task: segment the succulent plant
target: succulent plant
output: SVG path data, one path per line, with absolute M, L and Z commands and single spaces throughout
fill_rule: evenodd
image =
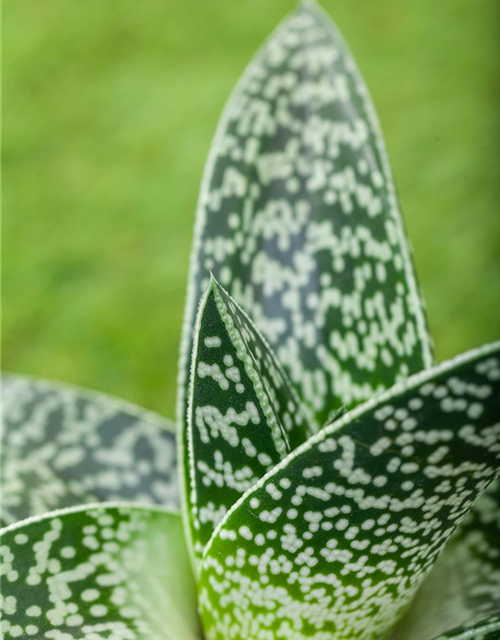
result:
M 334 26 L 316 5 L 304 3 L 281 24 L 249 65 L 222 116 L 203 178 L 197 216 L 180 361 L 177 424 L 101 394 L 21 376 L 4 376 L 2 603 L 4 637 L 61 640 L 408 640 L 500 638 L 500 431 L 500 343 L 486 345 L 436 366 L 390 169 L 373 106 L 352 57 Z

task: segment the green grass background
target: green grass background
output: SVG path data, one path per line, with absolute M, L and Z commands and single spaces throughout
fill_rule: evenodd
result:
M 287 0 L 84 0 L 8 0 L 4 5 L 3 369 L 65 380 L 115 394 L 173 417 L 178 350 L 194 212 L 201 175 L 218 116 L 235 83 L 253 53 L 274 26 L 295 4 Z M 384 129 L 435 341 L 439 360 L 500 336 L 499 89 L 499 0 L 325 0 L 324 4 L 347 38 L 370 88 Z

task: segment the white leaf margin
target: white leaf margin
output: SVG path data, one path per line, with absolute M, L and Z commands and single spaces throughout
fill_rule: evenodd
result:
M 38 522 L 80 512 L 96 510 L 104 511 L 110 509 L 120 509 L 144 511 L 164 513 L 170 515 L 180 516 L 179 510 L 155 504 L 139 503 L 127 501 L 108 501 L 106 502 L 97 502 L 89 503 L 57 509 L 40 514 L 28 517 L 0 528 L 0 536 L 11 532 L 28 525 L 34 524 Z

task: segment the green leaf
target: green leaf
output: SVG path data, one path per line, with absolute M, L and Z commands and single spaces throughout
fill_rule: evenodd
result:
M 299 394 L 321 427 L 332 411 L 343 404 L 350 408 L 399 380 L 432 365 L 430 340 L 393 182 L 378 122 L 368 92 L 338 31 L 320 9 L 309 3 L 303 5 L 279 26 L 248 67 L 226 107 L 213 142 L 200 193 L 192 257 L 180 369 L 179 418 L 184 421 L 188 390 L 189 364 L 197 304 L 208 282 L 210 270 L 254 320 L 269 342 Z
M 287 376 L 269 344 L 246 313 L 236 302 L 218 283 L 212 276 L 212 283 L 215 289 L 216 295 L 220 300 L 220 307 L 224 315 L 226 314 L 234 326 L 236 339 L 242 342 L 242 353 L 246 352 L 244 357 L 250 359 L 262 381 L 264 387 L 271 399 L 271 404 L 274 408 L 291 447 L 294 448 L 306 440 L 316 430 L 306 416 L 306 412 L 300 400 L 289 381 Z
M 479 637 L 480 628 L 496 630 L 497 636 L 491 637 L 500 637 L 500 480 L 495 480 L 475 503 L 468 515 L 460 525 L 420 589 L 407 614 L 402 621 L 394 640 L 425 640 L 443 634 L 447 637 L 461 638 Z M 476 635 L 472 636 L 472 628 Z
M 213 278 L 201 303 L 197 322 L 191 374 L 190 399 L 187 426 L 179 459 L 183 460 L 186 506 L 188 513 L 187 531 L 195 556 L 198 560 L 215 527 L 235 501 L 261 477 L 290 452 L 287 434 L 298 433 L 304 439 L 307 427 L 298 402 L 271 351 L 243 312 Z
M 409 379 L 332 423 L 296 450 L 244 494 L 219 525 L 206 548 L 199 579 L 199 599 L 207 640 L 274 640 L 379 639 L 386 636 L 405 611 L 442 548 L 476 499 L 500 470 L 500 342 L 472 352 Z
M 2 628 L 5 640 L 13 638 L 47 638 L 57 640 L 201 640 L 196 609 L 195 591 L 184 541 L 180 515 L 157 507 L 107 503 L 57 511 L 10 526 L 2 531 Z
M 3 475 L 2 523 L 7 524 L 54 509 L 95 502 L 110 500 L 138 501 L 176 507 L 178 503 L 176 448 L 173 424 L 159 416 L 122 401 L 104 395 L 57 383 L 14 375 L 7 375 L 2 377 L 3 395 L 3 431 L 1 459 Z
M 500 637 L 500 615 L 492 615 L 486 619 L 467 627 L 462 627 L 447 631 L 434 638 L 434 640 L 498 640 Z

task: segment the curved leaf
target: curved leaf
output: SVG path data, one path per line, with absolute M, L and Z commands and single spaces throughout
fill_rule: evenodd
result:
M 474 629 L 474 638 L 479 636 L 479 629 L 496 629 L 500 638 L 500 480 L 495 480 L 475 503 L 471 511 L 461 524 L 420 589 L 409 611 L 402 621 L 394 640 L 426 640 L 444 633 L 446 637 L 467 637 L 467 630 Z M 492 625 L 496 616 L 497 626 Z
M 298 403 L 272 354 L 249 320 L 213 278 L 200 305 L 191 370 L 191 386 L 187 429 L 184 433 L 184 450 L 179 457 L 184 463 L 185 496 L 188 515 L 187 531 L 195 557 L 199 559 L 215 527 L 236 500 L 290 451 L 287 434 L 305 426 Z
M 172 424 L 159 416 L 122 401 L 104 395 L 57 383 L 15 375 L 2 376 L 3 423 L 2 470 L 3 495 L 2 506 L 2 522 L 7 524 L 54 509 L 101 501 L 122 499 L 178 506 L 177 471 L 175 437 Z
M 201 640 L 196 609 L 195 591 L 184 541 L 180 515 L 155 507 L 109 503 L 57 511 L 10 526 L 2 531 L 2 628 L 5 640 L 16 638 L 50 638 L 56 640 Z
M 500 342 L 466 354 L 431 370 L 417 375 L 349 413 L 308 440 L 244 494 L 219 525 L 206 548 L 199 580 L 200 605 L 207 640 L 240 640 L 271 637 L 276 640 L 379 639 L 386 636 L 404 612 L 450 535 L 480 494 L 500 471 Z
M 406 376 L 432 365 L 430 341 L 390 170 L 374 109 L 352 57 L 334 26 L 311 2 L 302 6 L 281 24 L 247 68 L 225 110 L 213 142 L 200 193 L 193 250 L 180 366 L 179 419 L 184 420 L 196 306 L 207 284 L 210 270 L 243 308 L 249 312 L 275 352 L 299 394 L 316 419 L 316 427 L 325 423 L 331 411 L 344 404 L 351 407 Z
M 432 640 L 498 640 L 500 637 L 500 615 L 492 615 L 486 619 L 467 627 L 462 627 L 447 631 L 441 634 Z

